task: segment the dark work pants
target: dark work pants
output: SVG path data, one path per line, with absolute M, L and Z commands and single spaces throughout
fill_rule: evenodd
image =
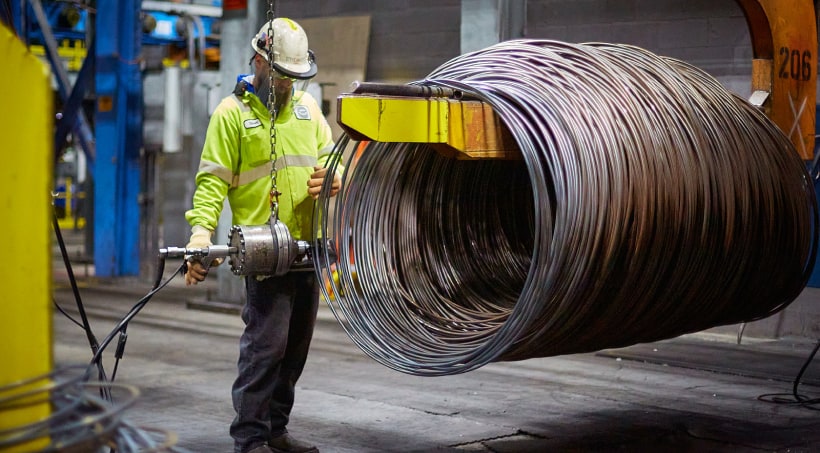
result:
M 287 432 L 286 428 L 294 401 L 295 386 L 305 364 L 316 318 L 319 298 L 319 290 L 314 272 L 293 272 L 280 277 L 271 277 L 260 281 L 253 277 L 246 277 L 246 300 L 241 315 L 246 327 L 241 337 L 237 380 L 233 383 L 232 396 L 236 416 L 230 428 L 230 434 L 235 440 L 235 453 L 242 453 L 266 443 L 271 438 Z

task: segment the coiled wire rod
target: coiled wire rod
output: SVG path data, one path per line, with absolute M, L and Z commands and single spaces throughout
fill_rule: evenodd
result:
M 41 419 L 12 425 L 0 429 L 0 451 L 36 448 L 41 452 L 84 453 L 117 451 L 125 453 L 152 452 L 189 453 L 176 446 L 177 434 L 154 428 L 140 428 L 127 421 L 124 416 L 124 411 L 134 403 L 139 393 L 135 387 L 107 382 L 87 382 L 89 368 L 79 367 L 58 369 L 50 373 L 0 387 L 0 415 L 14 421 L 25 410 L 31 410 L 34 415 L 44 411 Z M 95 395 L 104 386 L 108 391 L 119 390 L 121 401 L 114 403 Z
M 318 260 L 317 274 L 328 283 L 324 294 L 332 311 L 353 341 L 372 358 L 395 370 L 418 375 L 446 375 L 469 371 L 493 361 L 517 360 L 599 350 L 658 340 L 713 327 L 764 318 L 789 305 L 805 286 L 815 262 L 818 218 L 814 190 L 804 164 L 787 137 L 763 114 L 696 67 L 631 46 L 602 43 L 574 44 L 540 40 L 512 40 L 455 58 L 414 84 L 452 89 L 488 103 L 510 131 L 521 153 L 521 161 L 458 160 L 443 157 L 426 144 L 369 142 L 358 158 L 347 152 L 341 192 L 334 198 L 320 197 L 314 227 L 318 235 L 336 239 L 338 262 L 326 255 Z M 341 150 L 351 145 L 347 135 L 337 145 Z

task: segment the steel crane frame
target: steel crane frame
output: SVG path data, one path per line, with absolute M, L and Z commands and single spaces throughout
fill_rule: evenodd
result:
M 444 154 L 466 159 L 515 159 L 516 150 L 508 131 L 484 102 L 448 98 L 446 94 L 430 92 L 422 93 L 410 86 L 370 86 L 364 84 L 352 92 L 338 98 L 337 121 L 353 138 L 387 142 L 427 142 Z M 744 12 L 750 30 L 753 51 L 752 80 L 753 101 L 770 117 L 791 140 L 804 160 L 813 159 L 815 137 L 817 68 L 817 49 L 818 43 L 814 5 L 810 0 L 736 0 Z

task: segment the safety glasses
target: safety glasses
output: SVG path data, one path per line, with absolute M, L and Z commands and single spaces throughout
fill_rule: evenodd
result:
M 298 81 L 296 80 L 299 80 L 294 77 L 283 74 L 278 71 L 274 71 L 274 78 L 278 80 L 285 81 L 289 81 L 292 83 Z

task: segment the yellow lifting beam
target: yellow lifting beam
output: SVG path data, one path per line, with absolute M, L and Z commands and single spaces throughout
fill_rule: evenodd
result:
M 407 85 L 390 85 L 363 83 L 357 85 L 351 93 L 342 94 L 338 99 L 338 123 L 353 139 L 389 142 L 428 143 L 442 154 L 463 159 L 520 159 L 519 151 L 510 133 L 488 105 L 478 100 L 459 99 L 457 92 L 445 89 Z M 810 0 L 736 0 L 744 11 L 750 30 L 754 55 L 752 67 L 752 102 L 759 105 L 790 139 L 804 160 L 812 160 L 814 147 L 817 68 L 815 53 L 818 45 L 814 6 Z
M 451 89 L 405 85 L 387 85 L 368 83 L 361 83 L 356 86 L 352 93 L 342 94 L 338 99 L 338 123 L 353 139 L 388 142 L 427 143 L 443 155 L 463 159 L 520 159 L 520 152 L 511 134 L 494 113 L 489 105 L 481 101 L 459 99 L 459 94 Z

